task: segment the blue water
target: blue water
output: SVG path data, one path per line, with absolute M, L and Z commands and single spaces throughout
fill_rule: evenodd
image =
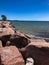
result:
M 15 21 L 12 22 L 16 28 L 17 29 L 18 29 L 23 32 L 27 34 L 32 34 L 30 35 L 36 34 L 40 32 L 49 32 L 49 22 L 47 21 L 43 22 L 45 21 L 39 21 L 41 22 L 37 21 L 22 21 L 24 22 L 19 21 L 18 23 L 18 21 L 14 22 Z

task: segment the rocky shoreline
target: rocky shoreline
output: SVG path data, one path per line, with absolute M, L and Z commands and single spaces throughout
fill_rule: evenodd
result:
M 15 28 L 11 22 L 7 21 L 0 21 L 0 65 L 25 65 L 26 63 L 26 59 L 30 57 L 34 60 L 34 65 L 49 65 L 49 42 L 47 42 L 43 39 L 33 39 L 35 38 L 32 39 L 27 35 L 21 32 Z

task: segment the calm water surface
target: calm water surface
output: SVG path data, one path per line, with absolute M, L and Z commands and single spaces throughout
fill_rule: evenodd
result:
M 30 35 L 41 33 L 40 34 L 48 33 L 47 32 L 49 33 L 49 22 L 47 21 L 48 22 L 44 21 L 46 22 L 42 21 L 38 22 L 40 21 L 29 21 L 17 22 L 18 21 L 14 22 L 15 21 L 12 22 L 16 28 L 17 29 L 18 29 L 23 32 Z

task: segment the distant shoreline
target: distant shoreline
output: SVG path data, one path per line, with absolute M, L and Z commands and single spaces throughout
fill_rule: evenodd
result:
M 36 20 L 38 21 L 34 20 L 8 20 L 6 21 L 10 21 L 14 22 L 12 21 L 17 22 L 49 22 L 49 21 L 44 21 Z M 0 21 L 2 21 L 1 19 Z

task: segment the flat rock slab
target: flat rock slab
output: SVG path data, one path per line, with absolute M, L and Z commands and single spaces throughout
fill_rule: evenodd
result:
M 21 54 L 15 46 L 8 46 L 10 47 L 6 47 L 2 48 L 0 52 L 1 56 L 1 64 L 6 65 L 25 65 L 23 58 Z

